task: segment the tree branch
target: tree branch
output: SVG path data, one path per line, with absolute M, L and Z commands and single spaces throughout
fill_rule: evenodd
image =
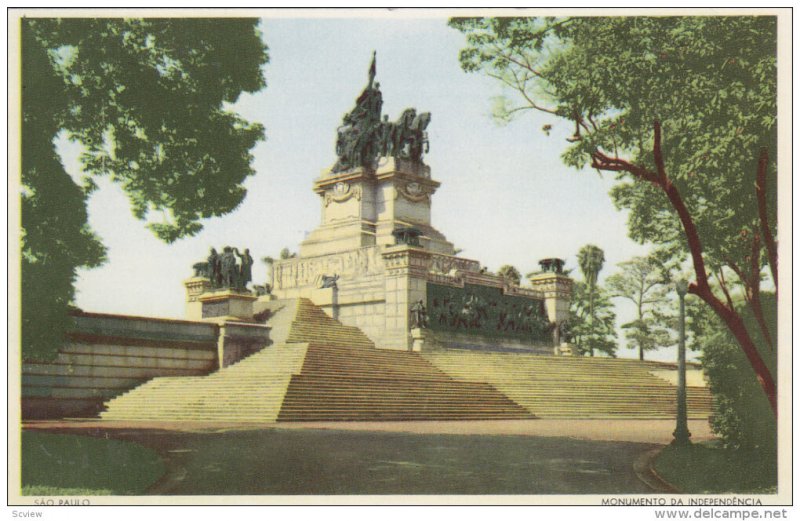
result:
M 766 195 L 767 191 L 768 151 L 764 146 L 760 152 L 756 177 L 756 193 L 758 205 L 758 210 L 761 230 L 764 240 L 764 244 L 767 251 L 770 268 L 777 294 L 778 282 L 778 269 L 777 246 L 768 221 L 767 204 L 767 199 Z
M 486 72 L 487 76 L 494 78 L 511 88 L 519 92 L 533 109 L 554 115 L 558 115 L 555 109 L 551 109 L 538 105 L 531 99 L 520 85 L 516 77 L 517 84 L 512 82 L 498 74 Z
M 638 178 L 654 184 L 659 185 L 660 181 L 657 174 L 623 159 L 609 156 L 597 150 L 591 155 L 592 159 L 591 167 L 599 170 L 628 172 Z
M 728 308 L 713 292 L 709 284 L 703 254 L 702 245 L 696 225 L 677 188 L 667 175 L 661 151 L 661 127 L 659 122 L 655 120 L 653 152 L 657 172 L 655 173 L 626 161 L 609 157 L 596 150 L 592 155 L 592 167 L 615 171 L 625 171 L 639 178 L 650 182 L 657 186 L 666 194 L 682 225 L 692 259 L 696 280 L 689 287 L 689 292 L 699 297 L 708 304 L 725 323 L 739 344 L 755 372 L 757 378 L 768 399 L 774 414 L 777 415 L 777 392 L 774 379 L 752 339 L 741 316 L 733 309 Z
M 774 350 L 774 345 L 763 312 L 760 296 L 760 280 L 761 276 L 760 255 L 760 241 L 758 235 L 754 233 L 753 237 L 750 264 L 751 262 L 751 278 L 750 282 L 751 292 L 751 296 L 749 303 L 753 312 L 762 334 L 770 350 Z
M 718 274 L 715 271 L 715 276 L 726 298 L 728 306 L 731 310 L 735 309 L 732 299 L 728 291 L 726 283 L 724 276 L 723 267 L 719 267 Z
M 661 127 L 660 122 L 656 120 L 653 124 L 654 130 L 654 137 L 653 152 L 657 173 L 660 179 L 663 183 L 667 183 L 668 181 L 665 168 L 661 146 Z

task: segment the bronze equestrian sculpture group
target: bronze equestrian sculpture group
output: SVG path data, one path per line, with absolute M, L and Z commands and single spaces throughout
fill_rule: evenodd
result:
M 360 167 L 374 168 L 379 157 L 391 157 L 421 163 L 423 153 L 429 152 L 429 145 L 426 129 L 431 119 L 431 114 L 427 112 L 419 114 L 412 108 L 406 109 L 396 122 L 390 122 L 387 115 L 382 118 L 381 111 L 383 102 L 379 83 L 374 82 L 376 68 L 375 61 L 374 52 L 369 74 L 368 85 L 357 98 L 355 107 L 343 117 L 342 125 L 337 129 L 336 151 L 338 159 L 331 172 L 337 173 Z

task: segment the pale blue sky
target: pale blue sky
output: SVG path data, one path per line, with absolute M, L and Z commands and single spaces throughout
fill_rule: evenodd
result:
M 256 175 L 247 180 L 248 196 L 234 213 L 206 222 L 202 233 L 166 246 L 133 218 L 127 200 L 119 188 L 101 179 L 101 189 L 92 196 L 89 207 L 91 224 L 108 248 L 109 262 L 100 268 L 79 273 L 77 303 L 83 310 L 182 318 L 185 294 L 182 282 L 192 274 L 191 264 L 205 258 L 211 246 L 249 247 L 254 257 L 276 256 L 284 246 L 295 251 L 303 237 L 320 223 L 320 198 L 311 191 L 312 181 L 334 163 L 335 130 L 365 84 L 372 50 L 377 50 L 377 75 L 384 97 L 384 111 L 393 121 L 406 106 L 432 112 L 429 153 L 425 159 L 442 186 L 433 198 L 433 224 L 469 257 L 495 270 L 503 264 L 513 264 L 524 274 L 537 269 L 538 258 L 566 257 L 568 268 L 575 268 L 578 248 L 590 242 L 605 250 L 606 262 L 600 279 L 614 272 L 616 264 L 648 250 L 627 238 L 625 214 L 615 209 L 608 194 L 612 181 L 590 170 L 579 172 L 566 167 L 559 160 L 571 129 L 552 118 L 531 112 L 502 128 L 490 118 L 492 98 L 502 92 L 499 83 L 480 75 L 463 73 L 457 56 L 465 38 L 442 19 L 267 19 L 262 22 L 263 37 L 270 49 L 270 62 L 265 69 L 268 87 L 258 94 L 243 96 L 235 107 L 245 118 L 265 124 L 267 139 L 254 149 Z M 266 268 L 259 262 L 254 268 L 254 283 L 264 281 Z M 68 168 L 75 169 L 73 149 L 62 148 Z M 540 130 L 546 122 L 555 126 L 549 137 Z M 618 309 L 622 321 L 630 319 L 630 310 Z M 658 357 L 673 359 L 672 348 Z M 622 349 L 621 356 L 632 356 L 632 352 Z

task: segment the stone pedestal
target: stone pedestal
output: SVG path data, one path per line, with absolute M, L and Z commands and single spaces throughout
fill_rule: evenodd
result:
M 221 323 L 227 321 L 249 322 L 253 320 L 253 303 L 258 298 L 249 293 L 243 293 L 229 289 L 206 293 L 198 298 L 202 306 L 201 316 L 201 320 Z
M 575 353 L 571 345 L 565 342 L 562 342 L 554 348 L 554 355 L 559 356 L 573 356 Z
M 211 291 L 211 283 L 209 279 L 205 277 L 193 277 L 184 281 L 184 285 L 186 289 L 186 300 L 185 315 L 188 320 L 202 320 L 202 304 L 199 300 L 200 296 Z
M 324 171 L 312 186 L 321 203 L 321 224 L 301 243 L 297 257 L 275 260 L 269 278 L 273 285 L 273 293 L 280 299 L 307 298 L 344 324 L 360 328 L 378 347 L 405 351 L 431 344 L 445 322 L 429 323 L 430 333 L 418 332 L 415 340 L 410 332 L 412 305 L 420 301 L 429 308 L 429 287 L 455 288 L 460 294 L 458 306 L 466 306 L 466 297 L 473 295 L 473 287 L 491 288 L 490 297 L 502 300 L 517 314 L 530 307 L 538 313 L 544 299 L 549 321 L 558 323 L 568 318 L 571 280 L 562 274 L 547 273 L 531 278 L 533 288 L 508 287 L 502 278 L 483 270 L 479 261 L 457 257 L 452 244 L 431 225 L 431 198 L 441 184 L 432 179 L 429 167 L 418 161 L 412 162 L 383 157 L 370 167 L 360 167 L 341 172 Z M 481 344 L 491 347 L 499 342 L 506 342 L 521 350 L 539 348 L 548 353 L 558 344 L 532 334 L 525 347 L 518 338 L 490 338 L 461 342 L 465 345 Z M 321 289 L 326 277 L 337 277 L 338 290 Z M 436 337 L 436 345 L 445 346 L 451 341 L 444 335 Z M 520 329 L 513 322 L 505 328 L 511 327 L 511 337 Z M 474 326 L 465 326 L 462 334 L 474 333 Z M 257 310 L 263 309 L 265 303 L 257 303 Z M 450 335 L 454 329 L 444 324 Z M 479 300 L 470 300 L 472 306 Z
M 412 341 L 411 346 L 411 352 L 421 352 L 430 348 L 432 338 L 430 334 L 427 330 L 420 328 L 411 328 L 411 337 Z
M 239 322 L 232 322 L 224 321 L 220 323 L 217 349 L 219 369 L 236 363 L 250 355 L 266 347 L 270 343 L 269 334 L 270 328 L 266 326 Z
M 399 245 L 387 248 L 383 254 L 384 263 L 386 268 L 385 283 L 385 311 L 386 331 L 383 341 L 383 347 L 406 350 L 410 348 L 411 338 L 408 332 L 411 325 L 410 307 L 419 300 L 427 303 L 427 279 L 430 254 L 422 248 L 405 245 Z
M 431 197 L 441 183 L 431 179 L 429 167 L 423 164 L 383 157 L 375 169 L 361 167 L 334 174 L 326 170 L 314 184 L 314 191 L 321 197 L 322 225 L 312 232 L 300 246 L 300 257 L 312 257 L 343 252 L 376 245 L 386 246 L 395 245 L 394 230 L 400 227 L 414 227 L 421 231 L 420 245 L 430 251 L 446 254 L 454 254 L 453 244 L 431 226 Z
M 338 288 L 332 287 L 330 288 L 319 288 L 311 290 L 309 297 L 314 304 L 322 308 L 324 312 L 337 321 L 339 318 L 338 293 Z
M 545 308 L 550 322 L 559 326 L 569 318 L 569 312 L 572 290 L 573 280 L 563 273 L 545 272 L 529 275 L 529 280 L 533 289 L 541 293 L 545 300 Z M 559 327 L 554 330 L 554 346 L 560 346 L 561 340 L 558 336 Z

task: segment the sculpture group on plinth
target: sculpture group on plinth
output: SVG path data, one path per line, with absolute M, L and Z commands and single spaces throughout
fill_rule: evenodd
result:
M 331 172 L 337 173 L 363 166 L 372 167 L 379 157 L 393 157 L 406 160 L 421 162 L 423 152 L 428 152 L 429 147 L 426 129 L 431 119 L 430 113 L 417 113 L 415 108 L 406 109 L 395 123 L 388 121 L 388 116 L 382 116 L 381 111 L 383 101 L 379 83 L 374 82 L 376 70 L 375 52 L 373 57 L 367 86 L 357 98 L 355 107 L 343 117 L 342 125 L 337 129 L 336 152 L 338 159 Z
M 225 246 L 222 254 L 218 254 L 216 249 L 212 248 L 206 261 L 194 264 L 195 276 L 208 278 L 213 289 L 232 289 L 244 292 L 252 279 L 252 267 L 254 260 L 246 247 L 243 254 L 236 248 Z

